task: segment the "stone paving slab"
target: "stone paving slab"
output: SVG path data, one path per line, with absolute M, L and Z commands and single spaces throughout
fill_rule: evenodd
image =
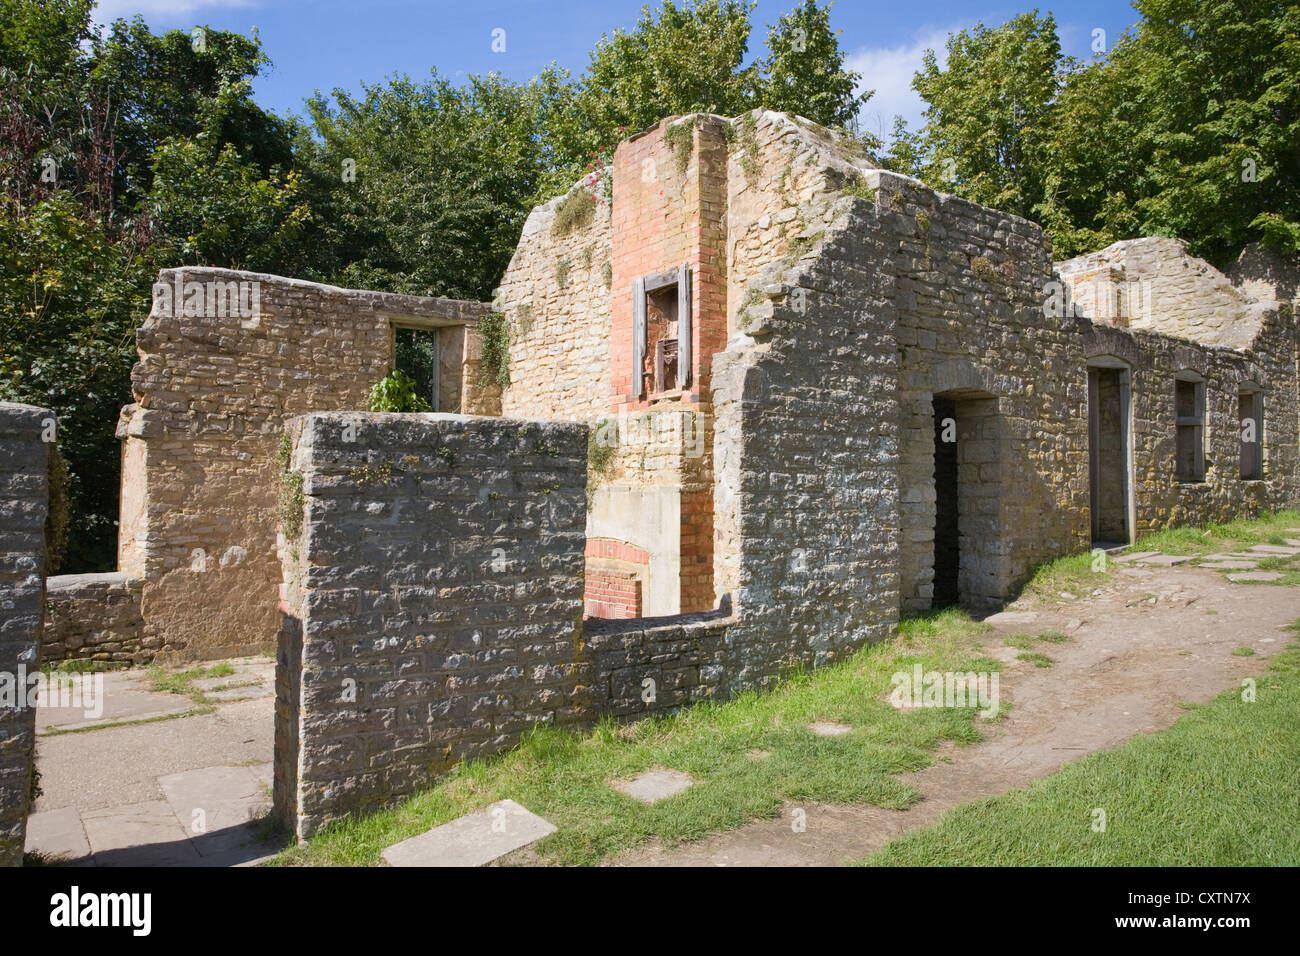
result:
M 617 791 L 647 804 L 651 804 L 675 795 L 687 789 L 695 782 L 689 774 L 674 770 L 662 768 L 654 768 L 641 774 L 630 781 L 612 781 L 611 786 Z
M 982 622 L 995 626 L 1016 624 L 1030 623 L 1037 619 L 1038 613 L 1031 611 L 1018 611 L 1006 610 L 987 616 Z
M 1232 573 L 1227 575 L 1228 580 L 1233 582 L 1254 581 L 1265 582 L 1270 581 L 1274 581 L 1282 577 L 1281 573 L 1268 571 L 1242 571 L 1244 572 Z
M 270 811 L 270 797 L 263 789 L 262 778 L 249 766 L 219 766 L 199 769 L 160 777 L 158 782 L 179 824 L 193 842 L 201 856 L 213 856 L 248 846 L 256 842 L 256 833 L 250 823 Z
M 1126 563 L 1140 561 L 1159 554 L 1159 552 L 1153 551 L 1146 551 L 1123 555 L 1116 556 L 1110 559 L 1116 563 Z
M 25 851 L 39 853 L 51 861 L 70 862 L 87 858 L 92 854 L 79 811 L 72 807 L 30 814 L 27 821 Z
M 1300 547 L 1288 547 L 1265 544 L 1251 546 L 1250 551 L 1264 554 L 1288 556 L 1300 555 Z
M 36 718 L 38 735 L 51 731 L 90 727 L 109 723 L 144 720 L 182 713 L 193 709 L 196 705 L 186 697 L 154 692 L 140 670 L 129 671 L 124 670 L 93 674 L 74 674 L 70 679 L 81 685 L 77 692 L 79 707 L 49 706 L 56 701 L 52 695 L 42 695 L 38 702 Z M 72 687 L 66 684 L 67 690 L 60 693 L 60 703 L 71 700 Z M 79 704 L 92 703 L 90 709 Z
M 1170 555 L 1159 553 L 1155 553 L 1141 559 L 1141 563 L 1151 565 L 1167 567 L 1173 567 L 1188 563 L 1193 560 L 1194 556 L 1188 556 Z
M 86 835 L 97 865 L 158 866 L 188 866 L 200 863 L 200 855 L 166 801 L 156 800 L 136 804 L 82 812 Z
M 1201 563 L 1200 567 L 1215 570 L 1245 570 L 1257 568 L 1257 562 L 1245 560 L 1230 560 L 1226 559 L 1214 562 L 1205 562 Z
M 557 830 L 555 826 L 511 800 L 506 799 L 389 847 L 382 854 L 383 861 L 392 867 L 472 867 L 485 865 L 512 851 L 528 845 Z

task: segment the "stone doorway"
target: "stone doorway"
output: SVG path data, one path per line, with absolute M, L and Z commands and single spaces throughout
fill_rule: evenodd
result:
M 1094 547 L 1112 547 L 1131 543 L 1134 520 L 1131 491 L 1130 406 L 1130 371 L 1120 360 L 1099 359 L 1088 362 L 1089 487 L 1090 491 L 1091 538 Z
M 978 608 L 996 604 L 1003 598 L 1000 573 L 1000 503 L 1001 465 L 999 451 L 1000 433 L 997 398 L 982 391 L 959 389 L 933 395 L 934 433 L 934 492 L 933 591 L 931 606 L 936 608 L 958 604 Z

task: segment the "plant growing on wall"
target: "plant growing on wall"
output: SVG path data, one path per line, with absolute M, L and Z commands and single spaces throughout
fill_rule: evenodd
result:
M 303 508 L 305 503 L 303 475 L 292 470 L 292 443 L 288 434 L 281 432 L 277 458 L 279 473 L 277 501 L 277 515 L 281 530 L 287 540 L 294 541 L 301 535 L 303 522 Z
M 674 159 L 674 164 L 679 175 L 683 175 L 687 170 L 694 147 L 694 130 L 695 124 L 690 122 L 680 122 L 666 128 L 664 135 L 664 141 L 669 147 Z
M 477 330 L 481 343 L 481 351 L 479 375 L 480 383 L 486 385 L 498 385 L 504 388 L 510 384 L 509 363 L 509 327 L 504 313 L 494 312 L 481 316 L 477 323 Z
M 558 204 L 551 231 L 552 235 L 558 237 L 563 236 L 590 225 L 594 217 L 596 201 L 591 192 L 584 188 L 577 188 L 565 196 Z
M 373 386 L 369 394 L 369 410 L 376 412 L 429 412 L 433 410 L 429 402 L 418 394 L 415 381 L 400 370 L 394 370 Z
M 587 451 L 588 475 L 586 494 L 588 506 L 590 508 L 595 490 L 609 474 L 618 445 L 619 434 L 617 419 L 607 417 L 601 419 L 589 430 Z

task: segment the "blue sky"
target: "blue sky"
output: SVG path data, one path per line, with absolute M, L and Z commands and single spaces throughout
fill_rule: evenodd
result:
M 396 72 L 422 77 L 434 66 L 448 77 L 496 70 L 516 80 L 526 80 L 552 60 L 578 74 L 587 66 L 589 51 L 603 32 L 634 27 L 644 0 L 257 0 L 101 0 L 96 16 L 100 22 L 140 13 L 155 32 L 201 25 L 248 33 L 255 27 L 275 68 L 254 85 L 258 103 L 277 112 L 301 112 L 301 102 L 315 90 L 357 89 L 360 82 L 377 82 Z M 886 0 L 839 0 L 832 9 L 832 20 L 853 68 L 864 74 L 863 87 L 877 92 L 860 117 L 865 128 L 887 133 L 897 112 L 915 123 L 922 107 L 908 85 L 926 47 L 941 51 L 947 33 L 982 21 L 992 26 L 1032 7 L 1031 3 L 935 1 L 919 4 Z M 1128 0 L 1061 0 L 1038 7 L 1055 12 L 1066 52 L 1083 58 L 1090 54 L 1094 29 L 1103 29 L 1110 43 L 1139 18 Z M 762 53 L 767 24 L 795 5 L 796 0 L 759 0 L 750 55 Z M 505 53 L 492 52 L 492 32 L 505 30 Z

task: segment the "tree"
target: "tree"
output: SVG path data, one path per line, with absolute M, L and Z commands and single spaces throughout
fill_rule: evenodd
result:
M 735 0 L 700 0 L 680 6 L 665 0 L 657 12 L 645 6 L 635 30 L 602 35 L 581 78 L 575 104 L 576 120 L 582 129 L 581 146 L 587 151 L 617 142 L 622 131 L 648 129 L 664 117 L 704 111 L 732 117 L 760 106 L 795 113 L 827 126 L 852 128 L 859 108 L 872 94 L 854 94 L 860 75 L 845 69 L 837 32 L 830 29 L 829 8 L 804 0 L 769 29 L 767 57 L 746 65 L 754 3 Z
M 855 89 L 862 76 L 844 68 L 845 56 L 839 45 L 839 31 L 831 31 L 829 14 L 832 4 L 819 8 L 814 0 L 805 0 L 769 30 L 767 45 L 769 53 L 760 66 L 762 103 L 769 108 L 798 114 L 826 126 L 848 128 L 855 126 L 858 110 L 871 96 L 872 92 L 856 94 Z
M 119 407 L 129 401 L 135 325 L 149 312 L 150 287 L 159 267 L 199 261 L 263 265 L 288 256 L 294 217 L 291 162 L 292 125 L 263 112 L 253 103 L 246 80 L 267 64 L 258 43 L 233 34 L 207 30 L 203 44 L 178 31 L 154 37 L 140 20 L 115 22 L 107 31 L 91 26 L 91 0 L 0 0 L 0 159 L 0 397 L 51 407 L 60 418 L 59 444 L 69 467 L 73 508 L 65 571 L 103 570 L 115 566 L 120 449 L 113 430 Z
M 568 95 L 560 76 L 549 70 L 538 81 L 520 86 L 496 74 L 471 78 L 461 88 L 435 73 L 422 84 L 401 76 L 382 86 L 364 86 L 362 99 L 337 90 L 333 107 L 320 95 L 307 103 L 316 144 L 308 146 L 329 263 L 325 267 L 331 281 L 381 290 L 487 299 L 504 271 L 532 204 L 548 189 L 556 188 L 554 150 L 541 133 L 557 110 L 567 109 Z
M 1300 7 L 1282 0 L 1140 0 L 1134 5 L 1143 16 L 1136 30 L 1119 41 L 1104 68 L 1125 98 L 1127 120 L 1110 131 L 1132 143 L 1132 165 L 1137 168 L 1139 188 L 1132 195 L 1138 231 L 1186 238 L 1196 253 L 1220 262 L 1234 257 L 1244 243 L 1260 238 L 1285 251 L 1300 251 Z
M 756 65 L 743 66 L 751 30 L 750 16 L 757 4 L 735 0 L 702 0 L 679 7 L 669 0 L 664 0 L 657 13 L 645 6 L 633 32 L 618 30 L 602 36 L 594 49 L 577 97 L 576 110 L 592 137 L 588 141 L 591 147 L 614 141 L 619 128 L 637 131 L 649 128 L 666 116 L 702 111 L 732 116 L 752 108 L 761 79 Z
M 1056 99 L 1073 62 L 1062 55 L 1053 16 L 1040 16 L 1034 10 L 993 29 L 982 24 L 950 35 L 947 42 L 947 65 L 940 70 L 934 51 L 927 49 L 921 70 L 914 76 L 913 87 L 926 100 L 925 125 L 920 134 L 920 170 L 923 178 L 937 187 L 988 206 L 1031 218 L 1044 201 Z

